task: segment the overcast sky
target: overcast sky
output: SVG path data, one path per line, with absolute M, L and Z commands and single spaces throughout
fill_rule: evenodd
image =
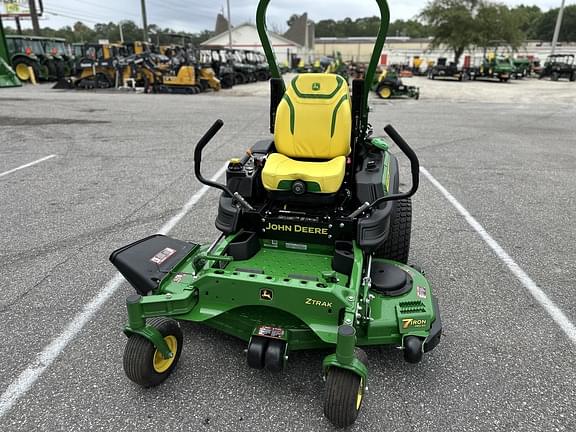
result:
M 41 25 L 56 28 L 66 25 L 70 25 L 79 20 L 91 25 L 98 22 L 118 21 L 128 19 L 141 23 L 140 0 L 44 0 L 45 18 Z M 225 0 L 146 0 L 149 22 L 180 31 L 197 32 L 206 29 L 213 30 L 216 16 L 226 4 Z M 269 25 L 286 29 L 285 23 L 291 14 L 308 12 L 311 19 L 317 21 L 323 19 L 341 19 L 347 17 L 355 18 L 376 15 L 378 11 L 375 0 L 272 0 L 269 9 Z M 237 25 L 247 21 L 254 21 L 258 0 L 230 0 L 231 6 L 232 24 Z M 421 0 L 389 0 L 393 20 L 414 18 L 426 2 Z M 540 6 L 544 10 L 560 6 L 561 0 L 504 0 L 501 2 L 511 5 L 523 4 Z M 575 0 L 568 0 L 566 4 L 576 4 Z M 14 26 L 9 21 L 4 24 Z

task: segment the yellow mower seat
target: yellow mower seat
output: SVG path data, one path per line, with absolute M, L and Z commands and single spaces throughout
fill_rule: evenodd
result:
M 337 75 L 319 73 L 300 75 L 293 79 L 277 109 L 274 140 L 277 152 L 269 156 L 262 173 L 263 186 L 270 191 L 290 191 L 294 181 L 299 180 L 306 182 L 308 192 L 329 194 L 337 192 L 340 188 L 344 178 L 346 166 L 346 157 L 350 152 L 350 145 L 352 122 L 348 83 L 343 78 Z
M 293 181 L 300 180 L 305 182 L 309 192 L 333 193 L 338 191 L 343 181 L 346 161 L 346 156 L 340 156 L 328 161 L 311 162 L 299 161 L 290 158 L 279 153 L 272 153 L 267 160 L 263 175 L 263 181 L 264 187 L 268 190 L 290 190 Z

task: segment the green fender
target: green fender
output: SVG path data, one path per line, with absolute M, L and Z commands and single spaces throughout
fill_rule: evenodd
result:
M 128 326 L 124 328 L 124 333 L 129 337 L 135 334 L 137 334 L 143 337 L 152 343 L 158 351 L 162 354 L 165 359 L 171 358 L 175 355 L 170 350 L 163 337 L 159 331 L 155 328 L 147 324 L 144 328 L 137 329 L 133 329 Z
M 362 378 L 365 384 L 367 382 L 368 370 L 366 366 L 359 360 L 355 357 L 349 364 L 344 364 L 338 361 L 337 354 L 331 354 L 323 359 L 323 367 L 324 375 L 326 376 L 330 368 L 336 367 L 348 370 L 356 374 Z

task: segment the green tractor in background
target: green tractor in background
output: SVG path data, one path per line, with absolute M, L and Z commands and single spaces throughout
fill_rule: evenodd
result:
M 482 60 L 480 65 L 470 69 L 468 73 L 472 80 L 498 80 L 501 82 L 508 82 L 515 72 L 515 67 L 511 57 L 500 56 L 495 51 L 486 54 Z
M 56 77 L 58 79 L 72 75 L 74 68 L 74 57 L 66 45 L 66 40 L 62 38 L 45 38 L 42 42 L 45 52 L 49 54 L 52 57 L 52 61 L 48 63 L 49 68 L 52 67 L 55 69 Z
M 0 19 L 0 88 L 21 86 L 21 83 L 17 77 L 9 62 L 9 57 L 8 48 L 6 42 L 3 28 L 1 18 Z
M 32 81 L 32 76 L 30 70 L 33 72 L 35 81 L 45 80 L 49 80 L 49 70 L 47 65 L 45 52 L 41 40 L 35 37 L 23 36 L 12 36 L 6 36 L 7 46 L 11 64 L 17 76 L 20 81 Z
M 516 79 L 522 79 L 531 76 L 532 72 L 532 65 L 531 61 L 527 58 L 521 57 L 523 58 L 514 58 L 512 61 L 514 66 L 514 70 L 513 77 Z

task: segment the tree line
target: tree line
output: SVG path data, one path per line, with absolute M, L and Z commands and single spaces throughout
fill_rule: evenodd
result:
M 114 43 L 121 40 L 120 24 L 111 22 L 95 24 L 94 27 L 90 27 L 80 21 L 71 26 L 66 26 L 59 29 L 55 29 L 47 27 L 41 29 L 41 36 L 64 38 L 70 43 L 77 42 L 96 42 L 99 40 L 107 40 Z M 169 43 L 174 41 L 174 37 L 169 35 L 177 34 L 187 37 L 187 41 L 197 45 L 213 36 L 213 32 L 206 30 L 199 33 L 195 33 L 177 32 L 170 28 L 162 28 L 157 25 L 153 24 L 148 26 L 149 37 L 156 43 Z M 143 38 L 143 28 L 132 21 L 122 21 L 122 33 L 124 41 L 141 41 Z M 6 34 L 18 34 L 14 28 L 7 27 L 5 29 Z M 32 36 L 34 31 L 31 29 L 24 29 L 21 34 Z
M 477 0 L 441 0 L 428 2 L 416 19 L 404 20 L 396 20 L 390 24 L 388 35 L 415 38 L 435 36 L 438 25 L 447 20 L 456 25 L 455 32 L 469 33 L 469 30 L 489 32 L 502 30 L 503 19 L 510 26 L 510 30 L 518 31 L 523 39 L 548 41 L 552 39 L 559 8 L 545 12 L 537 6 L 528 6 L 522 5 L 511 8 L 505 5 Z M 353 20 L 349 17 L 339 21 L 331 20 L 321 20 L 316 23 L 316 37 L 354 37 L 373 36 L 377 33 L 380 23 L 380 17 L 368 17 Z M 563 24 L 560 35 L 560 41 L 576 41 L 576 5 L 572 5 L 565 8 Z

